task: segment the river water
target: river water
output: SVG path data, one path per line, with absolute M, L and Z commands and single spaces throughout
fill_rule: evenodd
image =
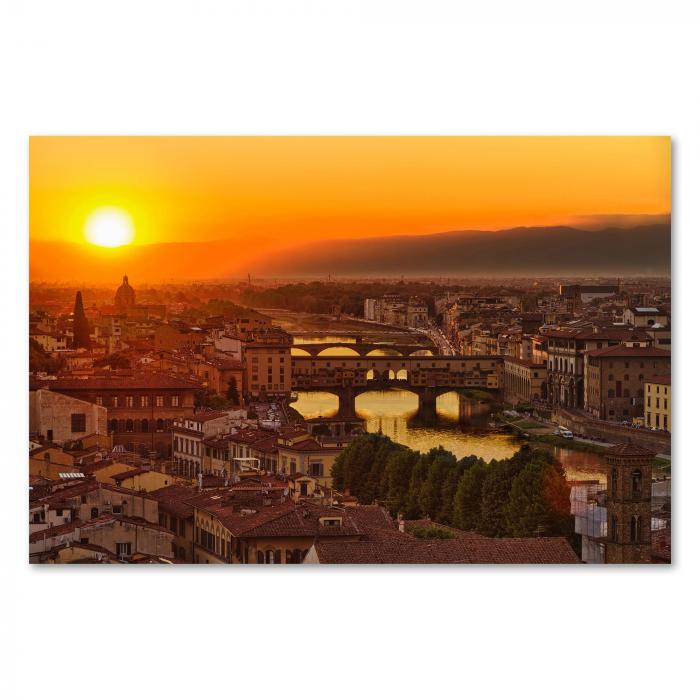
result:
M 488 431 L 490 407 L 488 403 L 467 399 L 452 391 L 437 398 L 437 419 L 426 422 L 418 417 L 419 400 L 411 391 L 397 390 L 369 391 L 358 396 L 355 405 L 357 416 L 365 420 L 368 432 L 381 432 L 395 441 L 418 451 L 425 452 L 440 445 L 460 458 L 469 455 L 475 455 L 485 460 L 509 458 L 518 450 L 523 441 L 510 434 Z M 600 455 L 561 448 L 553 448 L 556 457 L 563 465 L 569 480 L 597 480 L 606 483 L 604 460 Z M 338 398 L 331 393 L 319 391 L 299 391 L 297 401 L 291 404 L 305 418 L 334 416 L 338 409 Z

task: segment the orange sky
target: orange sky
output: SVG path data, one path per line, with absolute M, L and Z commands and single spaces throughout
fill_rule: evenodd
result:
M 135 228 L 134 246 L 168 242 L 237 239 L 237 252 L 243 256 L 261 248 L 316 239 L 426 233 L 469 228 L 497 229 L 514 226 L 571 223 L 574 216 L 609 214 L 662 214 L 670 211 L 670 139 L 663 137 L 33 137 L 30 142 L 30 240 L 76 242 L 95 249 L 84 238 L 85 221 L 92 211 L 103 206 L 119 207 L 130 215 Z

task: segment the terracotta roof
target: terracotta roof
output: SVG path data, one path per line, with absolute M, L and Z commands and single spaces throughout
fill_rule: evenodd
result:
M 53 537 L 62 535 L 74 531 L 76 528 L 81 526 L 81 520 L 76 520 L 71 522 L 53 526 L 30 534 L 29 541 L 31 544 L 44 539 L 49 539 Z
M 144 373 L 142 374 L 126 375 L 94 376 L 83 379 L 65 378 L 54 380 L 48 380 L 44 383 L 48 388 L 59 392 L 69 390 L 99 390 L 122 389 L 183 389 L 198 388 L 201 384 L 200 382 L 177 376 L 157 373 Z
M 444 564 L 451 563 L 474 564 L 563 564 L 580 563 L 573 550 L 564 538 L 488 538 L 468 533 L 463 537 L 444 540 L 423 540 L 399 533 L 386 533 L 382 532 L 382 536 L 367 540 L 344 542 L 315 542 L 315 547 L 320 563 L 375 564 Z
M 606 450 L 605 454 L 619 456 L 649 456 L 654 457 L 656 453 L 644 447 L 630 443 L 624 443 L 620 444 L 614 445 Z
M 196 491 L 193 487 L 175 484 L 167 486 L 150 492 L 148 495 L 159 503 L 159 509 L 182 518 L 187 518 L 192 517 L 195 508 L 190 504 L 187 501 L 196 495 Z
M 671 352 L 662 348 L 650 347 L 631 347 L 624 345 L 615 345 L 615 346 L 588 351 L 588 357 L 654 357 L 671 358 Z

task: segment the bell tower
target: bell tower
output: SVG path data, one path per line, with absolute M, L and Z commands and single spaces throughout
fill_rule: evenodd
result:
M 605 563 L 649 563 L 651 559 L 651 497 L 652 465 L 655 454 L 649 450 L 630 444 L 622 444 L 611 447 L 605 454 L 608 470 L 607 509 L 607 534 L 605 548 Z

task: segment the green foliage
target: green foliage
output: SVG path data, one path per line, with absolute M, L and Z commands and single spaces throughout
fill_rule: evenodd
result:
M 569 489 L 563 470 L 548 451 L 534 450 L 527 444 L 510 459 L 494 460 L 487 464 L 474 455 L 457 461 L 453 454 L 439 447 L 422 454 L 395 443 L 382 434 L 364 434 L 353 441 L 336 459 L 332 468 L 333 486 L 338 490 L 348 490 L 363 503 L 377 502 L 387 507 L 392 514 L 402 513 L 406 519 L 432 518 L 436 522 L 494 537 L 549 535 L 572 535 L 572 519 L 570 514 Z
M 223 395 L 208 389 L 201 389 L 195 393 L 195 408 L 207 408 L 215 410 L 223 410 L 232 407 L 232 402 Z
M 240 398 L 238 390 L 236 378 L 233 376 L 229 378 L 227 388 L 226 397 L 231 403 L 236 406 L 240 405 Z
M 128 369 L 132 366 L 129 357 L 120 353 L 113 353 L 97 359 L 92 363 L 97 367 L 109 367 L 112 369 Z
M 410 528 L 410 534 L 419 539 L 454 539 L 455 535 L 451 532 L 445 529 L 435 525 L 429 526 L 417 526 Z
M 53 357 L 43 349 L 41 345 L 34 339 L 30 337 L 29 344 L 29 369 L 33 372 L 45 372 L 48 374 L 54 374 L 64 367 L 65 362 L 63 357 Z

